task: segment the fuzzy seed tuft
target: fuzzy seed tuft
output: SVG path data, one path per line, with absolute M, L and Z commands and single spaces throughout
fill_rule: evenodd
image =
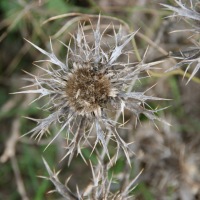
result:
M 111 83 L 105 72 L 97 71 L 92 67 L 90 65 L 78 66 L 74 63 L 75 68 L 67 78 L 66 88 L 66 92 L 67 98 L 70 108 L 74 108 L 74 111 L 78 112 L 82 115 L 86 115 L 87 116 L 93 114 L 98 117 L 102 116 L 101 115 L 101 107 L 103 107 L 109 102 L 109 98 L 115 94 L 112 92 Z

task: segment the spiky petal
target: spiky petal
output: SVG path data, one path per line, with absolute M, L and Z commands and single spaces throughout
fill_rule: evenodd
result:
M 61 132 L 65 131 L 67 136 L 66 156 L 69 156 L 69 164 L 76 152 L 81 154 L 81 149 L 84 144 L 89 144 L 94 149 L 99 142 L 109 158 L 107 138 L 111 136 L 117 143 L 117 151 L 121 148 L 124 152 L 130 164 L 128 146 L 117 131 L 117 122 L 109 117 L 110 110 L 112 111 L 124 113 L 124 108 L 132 111 L 138 119 L 140 114 L 143 114 L 153 121 L 159 118 L 154 115 L 154 111 L 149 110 L 145 107 L 147 100 L 163 100 L 160 98 L 148 96 L 141 92 L 127 92 L 127 88 L 132 84 L 133 80 L 139 79 L 139 74 L 149 69 L 159 63 L 141 64 L 142 63 L 134 64 L 130 63 L 128 53 L 125 49 L 133 38 L 137 32 L 126 35 L 124 35 L 121 25 L 118 31 L 112 26 L 109 26 L 101 33 L 100 16 L 95 30 L 92 28 L 90 36 L 95 40 L 91 45 L 87 40 L 88 36 L 85 34 L 83 25 L 79 24 L 77 34 L 71 36 L 75 46 L 65 45 L 67 48 L 67 64 L 62 63 L 55 55 L 51 44 L 51 54 L 29 41 L 27 41 L 43 54 L 49 58 L 47 61 L 54 65 L 48 68 L 39 67 L 45 72 L 38 75 L 32 75 L 30 81 L 34 84 L 30 85 L 31 89 L 19 92 L 20 93 L 36 93 L 41 95 L 35 100 L 38 100 L 44 97 L 48 98 L 47 104 L 44 106 L 51 114 L 44 119 L 40 119 L 34 120 L 39 124 L 28 133 L 32 133 L 37 138 L 41 139 L 46 131 L 48 131 L 53 124 L 60 124 L 60 129 L 55 135 L 47 147 L 59 136 Z M 109 28 L 113 33 L 112 39 L 115 46 L 108 46 L 104 48 L 104 38 Z M 95 137 L 97 142 L 92 142 L 91 137 Z M 32 89 L 33 85 L 38 88 Z M 123 60 L 119 59 L 123 56 Z

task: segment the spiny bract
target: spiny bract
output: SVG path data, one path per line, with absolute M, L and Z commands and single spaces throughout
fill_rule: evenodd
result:
M 147 70 L 157 63 L 144 64 L 142 63 L 130 63 L 129 59 L 130 53 L 123 48 L 132 40 L 136 33 L 136 31 L 128 35 L 124 35 L 122 26 L 117 30 L 111 25 L 101 33 L 100 16 L 95 29 L 91 28 L 91 33 L 90 38 L 93 37 L 93 45 L 88 42 L 83 26 L 80 23 L 76 34 L 72 35 L 73 45 L 65 45 L 67 48 L 67 56 L 66 63 L 61 62 L 56 56 L 53 51 L 52 44 L 50 53 L 42 49 L 29 41 L 34 47 L 49 58 L 48 62 L 55 64 L 48 68 L 40 67 L 45 73 L 36 76 L 31 74 L 33 84 L 29 87 L 35 86 L 38 88 L 19 92 L 20 93 L 36 93 L 41 94 L 36 100 L 46 96 L 49 98 L 45 106 L 50 112 L 49 116 L 43 119 L 32 119 L 39 124 L 26 134 L 32 133 L 36 138 L 41 139 L 45 132 L 49 129 L 52 124 L 60 124 L 61 128 L 49 144 L 50 145 L 53 141 L 61 132 L 66 131 L 68 144 L 66 148 L 67 152 L 65 157 L 69 155 L 69 164 L 75 152 L 81 153 L 81 147 L 86 143 L 93 147 L 93 151 L 99 141 L 102 145 L 109 158 L 107 137 L 112 137 L 117 143 L 117 156 L 120 146 L 124 151 L 129 161 L 128 150 L 128 144 L 123 141 L 116 129 L 117 122 L 109 116 L 112 111 L 123 113 L 125 108 L 131 111 L 138 117 L 142 113 L 151 120 L 159 119 L 153 114 L 156 111 L 145 109 L 146 100 L 161 100 L 163 99 L 144 95 L 144 92 L 127 92 L 127 88 L 133 84 L 133 80 L 139 79 L 139 74 L 143 71 Z M 102 39 L 108 29 L 112 29 L 112 34 L 109 39 L 113 40 L 114 45 L 107 44 L 106 51 L 103 47 L 105 44 Z M 96 140 L 92 145 L 89 139 L 92 135 L 96 137 Z M 121 56 L 125 57 L 127 61 L 120 60 Z
M 190 82 L 199 70 L 200 68 L 200 58 L 199 60 L 200 54 L 200 50 L 199 52 L 200 45 L 197 39 L 195 42 L 193 41 L 191 46 L 186 47 L 183 51 L 171 53 L 171 57 L 175 58 L 181 61 L 169 69 L 168 68 L 167 72 L 173 70 L 174 70 L 183 66 L 187 66 L 184 74 L 184 78 L 190 68 L 194 68 L 187 82 L 187 84 Z M 177 14 L 169 16 L 170 17 L 178 16 L 182 18 L 182 17 L 186 20 L 194 20 L 189 23 L 192 28 L 193 29 L 187 29 L 181 31 L 187 32 L 185 31 L 192 32 L 190 39 L 190 41 L 192 36 L 198 35 L 200 31 L 199 29 L 199 25 L 195 25 L 196 21 L 200 22 L 200 13 L 196 10 L 198 10 L 198 7 L 199 1 L 192 1 L 192 0 L 184 2 L 181 0 L 174 0 L 178 7 L 175 7 L 170 5 L 164 4 L 160 4 L 162 5 L 167 9 L 172 11 Z M 195 46 L 192 45 L 196 44 L 195 45 Z

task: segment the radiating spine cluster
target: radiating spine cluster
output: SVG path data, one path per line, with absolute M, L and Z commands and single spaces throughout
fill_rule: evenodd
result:
M 45 132 L 49 129 L 51 125 L 56 123 L 61 126 L 60 130 L 56 134 L 48 146 L 50 145 L 61 132 L 66 131 L 68 141 L 66 156 L 69 156 L 69 164 L 75 152 L 81 153 L 81 147 L 85 142 L 95 149 L 96 144 L 100 142 L 109 157 L 106 139 L 109 134 L 117 143 L 117 152 L 122 148 L 129 161 L 128 146 L 123 140 L 117 130 L 117 122 L 113 119 L 109 117 L 109 113 L 114 111 L 123 113 L 125 109 L 129 110 L 135 114 L 137 119 L 141 113 L 152 121 L 160 119 L 154 115 L 155 110 L 148 110 L 145 105 L 147 100 L 163 100 L 160 98 L 147 96 L 142 92 L 127 92 L 127 88 L 132 86 L 133 80 L 139 79 L 139 74 L 146 71 L 160 62 L 146 64 L 138 63 L 131 63 L 128 52 L 124 50 L 125 46 L 132 40 L 136 32 L 124 36 L 121 25 L 117 32 L 115 28 L 110 26 L 102 32 L 100 30 L 100 16 L 94 31 L 93 27 L 90 36 L 95 43 L 89 44 L 86 37 L 83 26 L 79 23 L 77 34 L 72 36 L 74 45 L 69 46 L 64 44 L 67 48 L 67 59 L 66 63 L 61 62 L 55 55 L 51 43 L 51 53 L 47 52 L 29 41 L 34 47 L 50 59 L 46 60 L 54 65 L 48 68 L 38 67 L 45 72 L 40 75 L 30 75 L 34 78 L 30 80 L 34 83 L 30 87 L 34 86 L 38 88 L 34 90 L 26 90 L 18 93 L 36 93 L 41 94 L 36 100 L 46 96 L 49 100 L 45 106 L 52 113 L 44 119 L 32 119 L 39 124 L 26 134 L 32 133 L 37 138 L 41 139 Z M 110 28 L 113 33 L 112 39 L 114 42 L 114 46 L 108 45 L 105 51 L 103 47 L 103 38 L 106 34 L 106 30 Z M 96 138 L 95 143 L 91 144 L 89 137 L 91 136 Z M 120 60 L 121 56 L 125 58 L 125 62 Z

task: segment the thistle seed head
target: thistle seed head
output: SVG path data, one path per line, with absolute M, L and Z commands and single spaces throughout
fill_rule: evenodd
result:
M 76 112 L 83 116 L 90 117 L 94 116 L 97 117 L 101 117 L 101 109 L 105 107 L 110 101 L 110 98 L 116 96 L 116 92 L 111 83 L 109 79 L 109 74 L 105 71 L 101 71 L 95 70 L 95 68 L 89 65 L 83 65 L 83 66 L 78 63 L 73 63 L 73 67 L 74 67 L 70 74 L 67 75 L 66 82 L 66 94 L 68 103 L 70 108 L 74 110 L 74 112 Z
M 27 41 L 48 58 L 47 62 L 51 62 L 52 66 L 48 68 L 37 66 L 45 72 L 38 75 L 31 75 L 31 89 L 19 92 L 20 93 L 35 93 L 39 94 L 38 100 L 44 97 L 48 98 L 47 104 L 43 107 L 51 112 L 49 116 L 43 119 L 32 119 L 39 124 L 26 134 L 32 133 L 36 138 L 41 139 L 45 132 L 48 131 L 51 125 L 56 123 L 60 125 L 60 129 L 49 144 L 50 145 L 63 131 L 67 132 L 67 136 L 68 144 L 66 148 L 67 152 L 65 156 L 69 156 L 69 164 L 76 151 L 81 154 L 81 149 L 84 144 L 89 144 L 94 149 L 99 142 L 109 157 L 106 140 L 109 135 L 117 142 L 117 150 L 122 148 L 128 160 L 128 144 L 125 143 L 116 130 L 117 121 L 109 117 L 111 112 L 122 113 L 127 109 L 134 113 L 137 119 L 141 113 L 153 121 L 160 119 L 154 115 L 155 111 L 146 109 L 146 100 L 163 100 L 163 99 L 145 95 L 145 92 L 126 91 L 128 87 L 132 87 L 133 81 L 139 79 L 139 74 L 149 69 L 159 62 L 145 64 L 139 63 L 131 63 L 129 58 L 130 54 L 125 48 L 133 38 L 136 32 L 125 35 L 122 27 L 116 29 L 112 26 L 107 27 L 105 31 L 101 31 L 100 16 L 95 29 L 91 28 L 91 32 L 86 36 L 84 28 L 81 24 L 78 27 L 77 34 L 71 35 L 75 46 L 65 45 L 67 48 L 67 56 L 66 63 L 59 60 L 56 56 L 51 45 L 51 52 L 47 52 L 29 41 Z M 106 48 L 103 39 L 106 35 L 108 29 L 112 29 L 112 36 L 109 35 L 111 42 Z M 91 137 L 91 132 L 95 132 L 96 142 L 91 144 L 89 137 Z M 93 39 L 92 45 L 87 41 L 88 35 Z M 121 56 L 127 59 L 121 60 Z M 32 89 L 33 85 L 37 88 Z

